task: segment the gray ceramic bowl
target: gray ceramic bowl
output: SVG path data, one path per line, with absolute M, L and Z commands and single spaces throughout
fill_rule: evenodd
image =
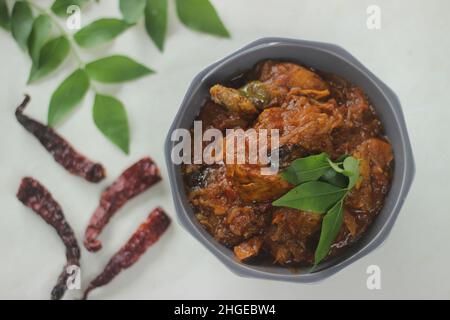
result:
M 391 230 L 412 183 L 415 172 L 413 156 L 405 122 L 400 103 L 394 92 L 345 50 L 335 45 L 324 43 L 278 38 L 265 38 L 254 42 L 210 66 L 197 75 L 190 86 L 172 125 L 166 141 L 166 159 L 173 197 L 179 220 L 185 228 L 232 271 L 241 276 L 299 282 L 313 282 L 327 278 L 378 247 L 386 238 Z M 209 94 L 209 89 L 213 84 L 221 83 L 252 68 L 256 63 L 266 59 L 275 59 L 288 60 L 341 76 L 363 88 L 368 95 L 385 128 L 386 133 L 393 147 L 395 158 L 395 168 L 391 188 L 381 212 L 364 236 L 340 256 L 323 264 L 313 273 L 303 269 L 298 273 L 293 273 L 287 269 L 277 266 L 262 266 L 246 265 L 235 260 L 232 251 L 215 241 L 198 223 L 186 196 L 179 166 L 173 164 L 170 155 L 174 144 L 171 140 L 171 132 L 177 128 L 190 128 L 202 105 Z

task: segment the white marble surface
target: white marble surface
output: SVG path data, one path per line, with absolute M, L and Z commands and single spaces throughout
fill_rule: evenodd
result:
M 40 120 L 45 120 L 50 94 L 73 66 L 69 63 L 52 77 L 33 86 L 25 86 L 30 63 L 7 33 L 0 31 L 0 237 L 0 298 L 47 299 L 64 262 L 64 251 L 58 238 L 47 225 L 16 200 L 15 196 L 21 177 L 31 175 L 43 182 L 60 202 L 78 236 L 81 240 L 86 223 L 97 204 L 100 191 L 126 167 L 144 155 L 151 155 L 161 165 L 165 181 L 129 204 L 113 219 L 102 235 L 104 249 L 96 255 L 82 251 L 83 285 L 99 272 L 107 261 L 154 206 L 161 205 L 175 218 L 175 214 L 164 167 L 163 139 L 191 80 L 201 69 L 223 56 L 260 37 L 280 36 L 337 43 L 349 51 L 396 91 L 402 102 L 416 159 L 417 171 L 415 182 L 391 235 L 382 247 L 322 283 L 307 285 L 239 278 L 230 272 L 215 258 L 175 222 L 166 236 L 131 269 L 124 272 L 108 286 L 93 292 L 92 298 L 109 299 L 155 299 L 184 298 L 203 299 L 230 298 L 243 299 L 396 298 L 450 298 L 450 250 L 450 211 L 446 202 L 450 196 L 449 178 L 450 147 L 448 135 L 450 71 L 449 1 L 365 0 L 330 1 L 296 0 L 213 0 L 233 36 L 231 40 L 223 40 L 189 31 L 175 19 L 174 5 L 171 0 L 169 33 L 165 53 L 161 55 L 146 37 L 142 25 L 127 32 L 111 45 L 83 55 L 86 59 L 99 53 L 125 53 L 157 70 L 157 74 L 129 84 L 110 88 L 127 105 L 132 129 L 131 155 L 127 158 L 109 144 L 97 131 L 91 119 L 92 93 L 88 96 L 70 120 L 57 129 L 75 145 L 92 158 L 102 160 L 109 172 L 109 178 L 99 185 L 90 185 L 78 178 L 70 176 L 52 161 L 39 144 L 16 123 L 12 113 L 26 91 L 34 98 L 27 112 Z M 83 16 L 85 23 L 99 16 L 118 16 L 117 1 L 109 0 L 93 6 Z M 372 292 L 366 288 L 366 268 L 372 264 L 380 265 L 382 272 L 382 290 Z M 382 30 L 375 31 L 366 29 L 366 7 L 371 4 L 378 4 L 382 11 Z M 72 290 L 67 297 L 78 297 L 80 293 Z

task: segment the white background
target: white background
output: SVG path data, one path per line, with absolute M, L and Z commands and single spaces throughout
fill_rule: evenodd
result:
M 37 216 L 16 200 L 15 195 L 22 176 L 31 175 L 43 182 L 61 204 L 79 239 L 83 238 L 86 223 L 97 205 L 100 193 L 124 169 L 145 155 L 151 155 L 161 167 L 165 181 L 128 204 L 114 217 L 101 236 L 105 248 L 97 254 L 82 252 L 82 270 L 83 286 L 99 272 L 110 258 L 156 205 L 162 205 L 176 221 L 157 246 L 150 249 L 134 267 L 122 273 L 109 286 L 92 292 L 92 298 L 107 299 L 168 299 L 173 298 L 214 299 L 219 298 L 232 299 L 409 298 L 450 298 L 450 211 L 447 206 L 450 195 L 449 169 L 450 155 L 449 128 L 450 42 L 449 1 L 374 0 L 368 1 L 244 0 L 214 0 L 214 4 L 232 34 L 232 40 L 225 40 L 189 31 L 176 20 L 174 3 L 170 0 L 170 24 L 165 52 L 161 55 L 147 37 L 142 24 L 127 31 L 112 44 L 83 54 L 86 60 L 109 53 L 124 53 L 157 70 L 157 74 L 125 85 L 103 88 L 104 92 L 113 92 L 124 102 L 128 110 L 132 131 L 131 156 L 125 156 L 109 143 L 96 129 L 91 118 L 92 94 L 88 95 L 78 110 L 58 130 L 81 151 L 93 159 L 101 160 L 108 169 L 108 178 L 98 186 L 69 175 L 53 161 L 36 140 L 22 129 L 13 118 L 14 110 L 26 91 L 33 98 L 27 113 L 44 122 L 51 93 L 76 64 L 68 62 L 53 76 L 32 86 L 25 86 L 31 62 L 6 32 L 0 29 L 0 298 L 47 299 L 65 261 L 63 248 L 56 234 Z M 241 278 L 233 274 L 177 224 L 164 163 L 163 142 L 172 120 L 193 77 L 206 66 L 252 41 L 264 36 L 280 36 L 335 43 L 347 49 L 394 90 L 401 99 L 415 155 L 417 174 L 412 189 L 390 236 L 382 247 L 322 283 L 307 285 Z M 83 15 L 84 24 L 100 16 L 119 16 L 116 0 L 109 0 L 90 6 Z M 366 268 L 372 264 L 380 265 L 382 272 L 382 291 L 369 291 L 366 287 Z M 382 30 L 367 30 L 366 25 L 366 7 L 371 4 L 378 4 L 382 11 Z M 80 291 L 68 293 L 67 298 L 79 297 Z

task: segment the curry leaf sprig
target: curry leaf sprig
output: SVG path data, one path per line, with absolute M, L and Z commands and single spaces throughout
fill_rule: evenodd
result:
M 343 223 L 343 207 L 345 199 L 349 192 L 354 188 L 360 177 L 359 166 L 359 161 L 355 158 L 351 156 L 342 156 L 334 163 L 325 152 L 321 154 L 295 160 L 285 171 L 281 173 L 282 177 L 296 187 L 274 202 L 273 206 L 287 207 L 319 214 L 324 214 L 319 242 L 315 252 L 315 257 L 314 268 L 327 256 L 333 243 L 338 235 Z
M 72 5 L 84 6 L 90 0 L 55 0 L 49 10 L 44 8 L 31 1 L 13 1 L 11 14 L 5 0 L 0 0 L 0 25 L 7 30 L 11 30 L 12 35 L 20 47 L 29 54 L 32 64 L 27 84 L 32 84 L 56 71 L 67 59 L 71 52 L 78 65 L 76 69 L 56 88 L 50 100 L 47 122 L 49 126 L 56 126 L 69 116 L 82 101 L 89 90 L 93 90 L 95 94 L 95 100 L 92 113 L 94 122 L 97 127 L 107 138 L 124 152 L 129 154 L 130 134 L 127 112 L 123 104 L 118 99 L 111 96 L 102 95 L 95 87 L 95 82 L 107 84 L 126 82 L 153 73 L 152 70 L 128 57 L 119 55 L 108 56 L 94 61 L 86 62 L 82 60 L 78 51 L 84 48 L 91 48 L 112 40 L 131 26 L 121 19 L 110 18 L 97 20 L 77 32 L 73 36 L 67 32 L 61 22 L 59 17 L 67 17 L 67 9 Z
M 18 45 L 29 54 L 32 64 L 27 84 L 32 84 L 58 70 L 71 53 L 79 65 L 57 88 L 51 97 L 48 112 L 48 125 L 57 126 L 76 109 L 91 88 L 96 95 L 92 114 L 97 127 L 106 137 L 123 151 L 129 154 L 130 134 L 127 112 L 122 102 L 111 96 L 102 95 L 95 87 L 95 83 L 111 84 L 129 81 L 154 73 L 154 71 L 126 56 L 115 55 L 88 62 L 82 60 L 78 50 L 92 48 L 111 41 L 135 25 L 140 19 L 144 19 L 147 33 L 159 49 L 163 51 L 165 42 L 168 20 L 168 0 L 119 0 L 119 7 L 124 19 L 114 18 L 101 18 L 87 25 L 73 35 L 67 33 L 59 20 L 69 16 L 68 9 L 74 5 L 82 8 L 93 0 L 55 0 L 49 9 L 43 8 L 31 0 L 8 1 L 13 4 L 10 11 L 6 0 L 0 0 L 0 27 L 11 32 Z M 220 19 L 214 7 L 209 0 L 175 0 L 178 17 L 183 24 L 191 29 L 221 37 L 231 36 Z M 109 108 L 105 103 L 109 102 Z

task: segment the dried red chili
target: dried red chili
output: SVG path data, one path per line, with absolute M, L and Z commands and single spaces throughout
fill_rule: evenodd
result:
M 79 153 L 67 142 L 53 130 L 53 129 L 26 116 L 23 113 L 31 98 L 27 95 L 22 103 L 16 110 L 15 114 L 17 119 L 22 126 L 36 137 L 44 147 L 54 158 L 56 162 L 63 166 L 66 170 L 75 175 L 82 177 L 88 181 L 96 183 L 105 178 L 105 169 L 101 164 L 93 162 Z
M 157 242 L 167 229 L 172 221 L 161 208 L 157 208 L 151 212 L 145 222 L 139 226 L 139 227 L 128 241 L 110 260 L 101 274 L 96 277 L 89 285 L 84 294 L 83 300 L 87 298 L 90 292 L 96 288 L 106 285 L 116 277 L 121 271 L 130 267 L 141 257 L 150 246 Z
M 112 216 L 128 201 L 146 190 L 161 180 L 160 171 L 151 158 L 144 158 L 129 168 L 109 187 L 103 192 L 100 201 L 99 206 L 91 217 L 90 221 L 85 233 L 84 245 L 90 252 L 95 252 L 101 249 L 101 243 L 97 238 Z
M 74 232 L 66 220 L 60 206 L 53 198 L 49 191 L 37 181 L 32 178 L 27 177 L 22 180 L 19 190 L 16 197 L 25 205 L 30 208 L 55 229 L 66 247 L 66 255 L 67 261 L 63 270 L 58 279 L 57 283 L 53 289 L 50 297 L 54 300 L 58 300 L 62 298 L 67 288 L 67 280 L 70 275 L 66 271 L 68 266 L 80 266 L 80 250 Z

